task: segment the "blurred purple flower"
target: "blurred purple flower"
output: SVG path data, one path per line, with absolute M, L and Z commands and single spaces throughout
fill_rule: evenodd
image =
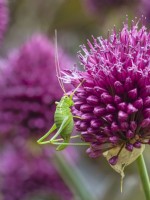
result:
M 148 26 L 150 26 L 149 23 L 150 25 L 150 1 L 148 0 L 141 0 L 139 4 L 139 11 L 140 15 L 144 15 L 145 18 L 146 16 L 146 20 L 145 20 Z
M 11 52 L 6 60 L 1 61 L 0 86 L 0 137 L 2 142 L 0 154 L 1 160 L 0 169 L 1 183 L 0 192 L 4 196 L 4 200 L 19 200 L 24 198 L 29 199 L 28 196 L 44 194 L 47 198 L 52 193 L 60 199 L 71 199 L 71 193 L 67 187 L 66 187 L 51 160 L 52 152 L 40 146 L 36 143 L 37 139 L 49 129 L 53 123 L 53 118 L 55 106 L 55 101 L 59 100 L 63 93 L 58 82 L 55 71 L 55 49 L 53 44 L 43 35 L 34 35 L 31 39 L 24 44 L 21 48 Z M 69 67 L 71 63 L 71 59 L 65 55 L 59 47 L 59 53 L 60 65 L 62 69 L 65 67 Z
M 53 44 L 45 37 L 41 35 L 34 35 L 31 39 L 20 48 L 13 52 L 11 52 L 1 72 L 0 83 L 0 114 L 0 132 L 4 134 L 11 132 L 15 132 L 20 134 L 29 135 L 34 133 L 39 134 L 38 133 L 44 134 L 50 127 L 53 123 L 53 117 L 55 106 L 55 101 L 60 99 L 63 94 L 62 90 L 59 85 L 58 80 L 56 76 L 55 61 L 55 49 Z M 60 65 L 62 69 L 65 68 L 70 67 L 71 63 L 71 59 L 69 59 L 59 48 L 59 53 Z
M 62 200 L 66 199 L 70 200 L 72 198 L 72 194 L 68 189 L 59 175 L 53 164 L 52 164 L 48 158 L 47 153 L 43 152 L 38 149 L 38 154 L 33 148 L 34 144 L 32 144 L 32 151 L 28 146 L 25 148 L 19 149 L 15 146 L 9 143 L 6 144 L 1 151 L 0 155 L 1 159 L 0 169 L 1 187 L 0 185 L 1 198 L 4 200 L 19 200 L 32 199 L 33 196 L 43 199 L 58 199 Z
M 88 10 L 95 14 L 95 13 L 100 14 L 101 14 L 102 11 L 107 9 L 108 11 L 110 8 L 117 7 L 130 4 L 134 2 L 135 1 L 137 0 L 132 1 L 124 0 L 85 0 L 85 4 Z
M 98 157 L 105 151 L 118 146 L 122 149 L 123 145 L 130 153 L 135 148 L 140 148 L 142 143 L 149 144 L 150 142 L 150 93 L 150 33 L 147 31 L 145 25 L 138 29 L 138 24 L 133 23 L 130 31 L 127 24 L 125 24 L 122 30 L 117 34 L 115 29 L 108 39 L 103 39 L 102 37 L 96 38 L 98 39 L 93 38 L 93 44 L 88 40 L 89 51 L 83 44 L 82 49 L 85 54 L 79 54 L 80 60 L 85 69 L 85 73 L 77 70 L 72 72 L 66 76 L 67 81 L 69 81 L 76 87 L 82 79 L 84 80 L 83 84 L 77 91 L 74 100 L 73 114 L 81 117 L 81 119 L 76 119 L 76 129 L 81 132 L 81 136 L 85 142 L 89 142 L 91 145 L 87 152 L 91 157 Z M 118 155 L 109 160 L 111 164 L 116 164 Z
M 8 22 L 8 9 L 7 0 L 0 0 L 0 43 L 3 38 L 3 36 L 6 30 Z

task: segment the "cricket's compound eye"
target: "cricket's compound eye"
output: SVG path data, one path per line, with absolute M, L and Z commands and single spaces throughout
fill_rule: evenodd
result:
M 67 100 L 71 99 L 67 96 L 63 97 Z
M 64 96 L 64 99 L 67 100 L 69 98 L 66 96 Z

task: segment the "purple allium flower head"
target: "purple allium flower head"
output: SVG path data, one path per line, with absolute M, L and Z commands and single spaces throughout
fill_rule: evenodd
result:
M 0 0 L 0 43 L 2 39 L 7 27 L 8 21 L 8 11 L 7 0 Z
M 55 101 L 60 99 L 63 94 L 62 90 L 59 85 L 58 80 L 56 76 L 55 59 L 55 49 L 53 44 L 45 36 L 39 35 L 34 35 L 31 39 L 24 44 L 21 48 L 13 52 L 11 52 L 5 65 L 1 71 L 0 84 L 0 88 L 1 92 L 0 97 L 0 132 L 4 133 L 12 131 L 18 132 L 21 134 L 29 135 L 32 133 L 39 133 L 43 134 L 48 130 L 53 123 L 53 117 L 55 106 Z M 71 65 L 71 61 L 59 48 L 59 53 L 60 65 L 62 69 Z
M 132 22 L 131 30 L 126 23 L 122 30 L 117 34 L 115 29 L 109 37 L 108 39 L 103 39 L 102 37 L 94 38 L 92 43 L 88 40 L 88 48 L 84 45 L 82 46 L 83 54 L 79 52 L 79 56 L 81 63 L 84 67 L 85 71 L 81 71 L 75 70 L 71 72 L 66 72 L 66 79 L 69 83 L 69 80 L 76 88 L 80 81 L 85 80 L 74 96 L 74 106 L 72 111 L 74 115 L 81 117 L 81 119 L 76 119 L 76 129 L 81 132 L 82 139 L 86 142 L 90 143 L 90 147 L 86 152 L 92 157 L 99 157 L 103 152 L 116 147 L 120 147 L 120 151 L 124 146 L 130 153 L 135 148 L 141 148 L 141 144 L 148 144 L 150 137 L 150 69 L 150 33 L 147 31 L 145 26 L 138 28 L 139 24 Z M 110 164 L 116 164 L 118 155 L 121 151 L 118 154 L 110 159 Z
M 55 71 L 55 49 L 53 43 L 48 40 L 44 35 L 34 35 L 31 39 L 24 44 L 21 48 L 10 53 L 7 60 L 0 60 L 0 92 L 0 137 L 3 141 L 1 146 L 0 157 L 1 157 L 0 172 L 1 183 L 0 192 L 4 200 L 18 200 L 33 199 L 38 193 L 38 197 L 42 199 L 49 198 L 53 199 L 53 195 L 58 197 L 55 199 L 71 199 L 72 197 L 71 193 L 62 180 L 52 161 L 53 152 L 45 147 L 41 148 L 36 142 L 39 137 L 38 133 L 43 134 L 50 128 L 53 123 L 53 118 L 55 106 L 55 101 L 59 100 L 63 93 L 58 82 Z M 61 68 L 68 67 L 72 62 L 70 58 L 66 56 L 60 48 L 58 49 Z M 72 154 L 74 158 L 74 151 L 71 148 Z
M 29 146 L 25 148 L 19 149 L 15 146 L 9 143 L 7 143 L 0 153 L 1 157 L 0 172 L 1 184 L 0 191 L 2 200 L 19 200 L 32 199 L 36 197 L 43 199 L 58 199 L 62 200 L 66 199 L 70 200 L 73 196 L 59 175 L 55 167 L 51 161 L 50 163 L 50 156 L 47 156 L 47 153 L 43 151 L 36 146 L 37 149 L 33 151 L 34 144 L 32 144 L 32 152 Z

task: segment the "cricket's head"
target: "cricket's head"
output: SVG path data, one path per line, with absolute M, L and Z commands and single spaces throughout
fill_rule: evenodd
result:
M 64 95 L 63 100 L 66 104 L 70 107 L 74 105 L 74 103 L 72 99 L 72 96 Z

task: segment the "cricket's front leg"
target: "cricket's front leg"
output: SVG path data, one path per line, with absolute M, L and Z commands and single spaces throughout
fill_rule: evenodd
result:
M 74 116 L 73 114 L 73 118 L 82 119 L 80 116 Z
M 48 141 L 42 141 L 45 139 L 54 131 L 57 129 L 55 128 L 57 128 L 55 123 L 54 123 L 50 130 L 36 142 L 39 144 L 45 144 L 49 143 L 49 139 Z

